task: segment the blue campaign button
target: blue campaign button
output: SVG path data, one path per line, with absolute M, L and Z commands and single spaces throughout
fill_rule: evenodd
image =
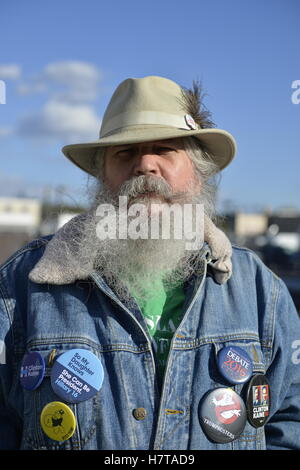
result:
M 85 349 L 72 349 L 57 358 L 52 368 L 51 375 L 51 386 L 55 393 L 66 401 L 72 403 L 76 403 L 90 399 L 93 396 L 99 391 L 103 383 L 104 373 L 101 361 L 91 352 Z
M 253 364 L 251 359 L 247 352 L 241 348 L 236 346 L 228 346 L 230 347 L 225 347 L 219 352 L 218 357 L 218 367 L 221 374 L 226 380 L 232 384 L 244 383 L 249 380 L 252 375 L 253 368 Z
M 34 390 L 40 385 L 43 380 L 45 373 L 45 362 L 43 358 L 40 353 L 36 352 L 31 352 L 26 354 L 25 355 L 21 364 L 20 377 L 20 382 L 24 389 L 29 390 Z

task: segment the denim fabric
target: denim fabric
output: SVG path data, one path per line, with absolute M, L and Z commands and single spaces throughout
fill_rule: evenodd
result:
M 154 352 L 144 319 L 138 307 L 130 309 L 123 305 L 99 275 L 94 272 L 88 280 L 64 285 L 38 284 L 28 280 L 28 274 L 41 256 L 48 241 L 48 238 L 35 241 L 12 256 L 0 269 L 0 338 L 5 344 L 5 358 L 0 365 L 0 449 L 154 449 L 158 450 L 227 449 L 300 449 L 300 351 L 300 320 L 285 285 L 248 249 L 233 247 L 233 274 L 227 284 L 218 285 L 209 270 L 209 250 L 203 250 L 203 270 L 185 286 L 186 294 L 183 319 L 173 338 L 163 383 L 159 385 Z M 240 346 L 247 351 L 254 363 L 254 372 L 266 373 L 270 383 L 272 398 L 270 420 L 264 427 L 256 429 L 248 422 L 241 436 L 229 444 L 216 444 L 207 439 L 199 423 L 199 403 L 206 392 L 214 388 L 227 385 L 218 372 L 216 356 L 220 349 L 230 345 Z M 55 348 L 57 355 L 73 348 L 86 348 L 100 358 L 104 369 L 104 380 L 101 390 L 90 400 L 69 405 L 77 418 L 77 429 L 70 440 L 60 443 L 52 440 L 45 435 L 40 426 L 40 412 L 47 403 L 61 399 L 51 389 L 49 355 Z M 47 361 L 46 376 L 41 385 L 34 391 L 25 391 L 19 382 L 20 364 L 25 351 L 39 351 Z M 141 406 L 148 412 L 144 420 L 136 420 L 132 411 Z M 245 387 L 244 383 L 232 387 L 244 397 Z

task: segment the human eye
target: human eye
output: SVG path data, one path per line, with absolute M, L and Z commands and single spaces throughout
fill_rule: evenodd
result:
M 166 145 L 158 145 L 156 149 L 158 153 L 169 153 L 173 151 L 174 150 L 170 147 Z
M 116 150 L 114 154 L 115 159 L 116 158 L 120 158 L 128 156 L 131 154 L 131 148 L 122 148 L 117 150 Z

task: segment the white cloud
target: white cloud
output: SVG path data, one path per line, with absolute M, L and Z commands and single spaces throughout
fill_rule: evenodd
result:
M 0 126 L 0 138 L 3 137 L 9 136 L 9 135 L 13 134 L 14 130 L 12 127 L 3 127 L 1 128 Z
M 15 80 L 20 78 L 21 74 L 21 68 L 19 65 L 15 64 L 0 64 L 0 79 L 10 79 Z
M 63 61 L 49 64 L 44 69 L 43 75 L 48 83 L 57 84 L 58 86 L 62 86 L 63 90 L 58 92 L 54 95 L 57 100 L 76 103 L 93 101 L 97 98 L 99 82 L 101 78 L 100 70 L 95 66 L 88 63 L 76 61 Z
M 65 85 L 73 87 L 74 86 L 84 85 L 85 83 L 94 84 L 101 78 L 100 73 L 97 67 L 91 64 L 83 62 L 77 61 L 62 61 L 49 64 L 45 67 L 43 74 L 47 79 L 53 80 Z
M 14 129 L 6 127 L 0 128 L 0 137 L 8 136 L 14 132 L 20 136 L 36 138 L 47 138 L 59 140 L 64 143 L 95 140 L 99 137 L 100 120 L 91 104 L 99 95 L 99 84 L 102 77 L 98 67 L 90 63 L 70 60 L 50 63 L 44 67 L 42 71 L 26 81 L 19 81 L 16 88 L 18 93 L 23 96 L 44 93 L 46 102 L 42 108 L 34 112 L 28 113 L 19 119 Z M 15 65 L 15 69 L 2 66 L 2 70 L 8 75 L 17 77 L 20 72 Z
M 46 92 L 48 89 L 46 83 L 40 82 L 27 83 L 23 82 L 16 87 L 17 92 L 21 95 L 26 95 Z
M 49 92 L 51 99 L 59 100 L 70 103 L 76 103 L 91 102 L 96 100 L 99 93 L 99 83 L 102 77 L 100 70 L 94 65 L 86 62 L 74 61 L 62 61 L 51 63 L 45 66 L 41 73 L 18 86 L 17 90 L 20 95 L 27 95 L 37 93 Z
M 35 137 L 50 137 L 66 141 L 97 140 L 100 126 L 100 120 L 91 106 L 84 104 L 69 104 L 51 100 L 44 107 L 40 112 L 29 115 L 21 120 L 18 127 L 18 133 L 24 136 Z

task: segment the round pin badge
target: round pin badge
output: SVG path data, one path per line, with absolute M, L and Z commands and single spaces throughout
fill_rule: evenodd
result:
M 246 401 L 248 421 L 256 428 L 263 426 L 267 420 L 269 416 L 271 403 L 271 393 L 269 384 L 267 379 L 265 375 L 261 374 L 255 374 L 252 378 L 247 387 L 247 401 Z
M 43 356 L 38 352 L 28 352 L 23 358 L 20 371 L 20 381 L 23 388 L 27 390 L 34 390 L 40 385 L 43 380 L 45 373 L 45 362 Z
M 43 409 L 40 416 L 40 423 L 43 430 L 47 436 L 54 440 L 59 441 L 65 441 L 71 438 L 75 431 L 76 427 L 76 419 L 72 410 L 64 403 L 55 401 L 47 404 Z
M 196 124 L 192 116 L 188 114 L 187 114 L 183 117 L 185 117 L 186 124 L 191 128 L 189 129 L 195 130 L 196 128 Z
M 217 443 L 227 443 L 237 439 L 244 429 L 247 420 L 245 404 L 240 396 L 233 390 L 229 388 L 217 388 L 207 393 L 200 402 L 199 411 L 200 424 L 204 432 L 208 438 Z
M 253 368 L 253 364 L 251 359 L 247 352 L 241 348 L 234 346 L 230 346 L 228 347 L 224 347 L 218 354 L 218 369 L 221 374 L 228 382 L 232 384 L 236 384 L 243 383 L 249 380 L 252 375 Z
M 87 400 L 96 394 L 101 388 L 104 376 L 103 368 L 100 360 L 94 354 L 87 350 L 83 349 L 72 349 L 58 357 L 53 365 L 51 373 L 51 386 L 55 393 L 67 402 L 76 403 Z

